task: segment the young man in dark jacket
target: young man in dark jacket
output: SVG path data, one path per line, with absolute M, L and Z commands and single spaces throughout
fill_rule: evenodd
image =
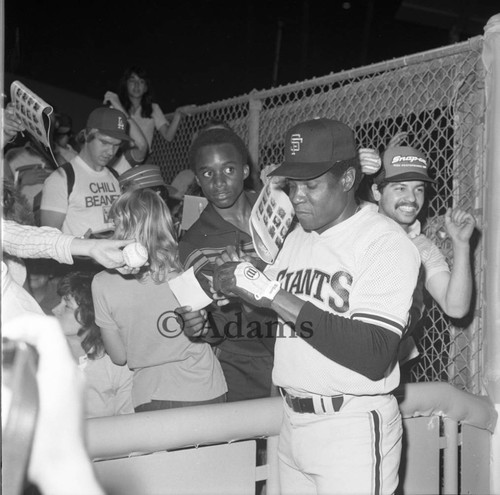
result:
M 215 128 L 201 132 L 194 141 L 190 150 L 190 163 L 208 204 L 200 217 L 183 236 L 179 244 L 180 258 L 185 268 L 193 266 L 197 279 L 210 295 L 209 279 L 213 274 L 217 259 L 230 245 L 242 255 L 257 257 L 249 231 L 249 220 L 253 204 L 257 198 L 257 193 L 244 190 L 244 182 L 250 173 L 247 150 L 241 138 L 231 130 L 224 128 Z M 233 401 L 260 398 L 270 396 L 272 387 L 271 375 L 273 363 L 274 343 L 273 332 L 276 320 L 275 313 L 269 310 L 251 308 L 238 301 L 219 308 L 214 304 L 209 309 L 210 332 L 203 337 L 217 346 L 216 353 L 221 363 L 228 386 L 228 401 Z

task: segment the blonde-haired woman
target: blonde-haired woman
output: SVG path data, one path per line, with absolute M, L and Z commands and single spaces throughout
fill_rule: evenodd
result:
M 182 332 L 182 322 L 175 310 L 179 305 L 169 286 L 169 281 L 182 271 L 177 255 L 177 242 L 174 234 L 170 213 L 164 201 L 152 189 L 133 189 L 126 192 L 114 202 L 109 215 L 115 225 L 114 238 L 134 238 L 148 249 L 148 263 L 135 275 L 125 275 L 112 271 L 103 271 L 96 275 L 92 284 L 96 321 L 101 330 L 106 350 L 114 363 L 127 366 L 134 371 L 132 394 L 134 408 L 136 412 L 218 402 L 224 402 L 227 386 L 220 365 L 208 343 L 190 339 Z

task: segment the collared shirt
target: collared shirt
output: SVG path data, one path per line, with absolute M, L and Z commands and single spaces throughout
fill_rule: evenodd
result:
M 407 233 L 409 238 L 413 240 L 415 238 L 421 234 L 421 224 L 419 220 L 416 220 L 412 225 L 411 224 Z
M 18 224 L 14 221 L 2 220 L 3 234 L 3 250 L 9 254 L 23 258 L 51 258 L 61 263 L 73 264 L 73 260 L 70 249 L 71 243 L 75 237 L 71 235 L 63 234 L 57 229 L 49 227 L 36 227 Z

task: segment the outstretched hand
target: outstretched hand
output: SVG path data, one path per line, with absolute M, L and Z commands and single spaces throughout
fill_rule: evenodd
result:
M 138 273 L 139 268 L 132 268 L 127 265 L 123 256 L 123 247 L 136 241 L 132 239 L 117 240 L 111 239 L 88 239 L 74 238 L 71 244 L 71 251 L 72 255 L 87 256 L 92 258 L 98 263 L 108 269 L 116 269 L 121 273 L 125 275 Z

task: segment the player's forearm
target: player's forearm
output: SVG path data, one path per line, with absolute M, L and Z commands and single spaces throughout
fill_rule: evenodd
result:
M 460 318 L 466 315 L 470 307 L 473 283 L 470 259 L 470 249 L 468 244 L 454 246 L 454 250 L 453 267 L 451 271 L 449 283 L 447 288 L 444 307 L 442 308 L 448 316 L 455 318 Z
M 320 309 L 310 303 L 304 301 L 280 289 L 271 306 L 286 322 L 294 323 L 296 334 L 326 357 L 337 363 L 363 375 L 372 380 L 377 380 L 381 379 L 396 355 L 400 339 L 398 335 L 375 325 L 368 324 L 361 321 L 341 317 Z
M 306 302 L 294 295 L 282 289 L 280 289 L 271 303 L 271 309 L 275 311 L 284 321 L 295 324 L 302 309 Z

